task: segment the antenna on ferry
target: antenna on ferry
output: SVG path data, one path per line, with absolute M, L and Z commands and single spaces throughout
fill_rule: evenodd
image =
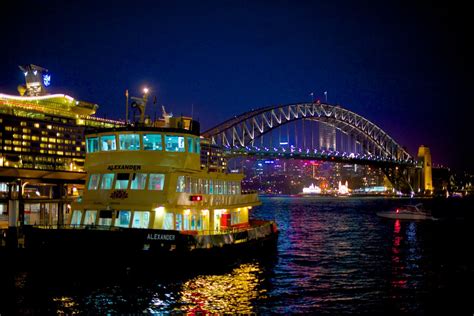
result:
M 127 88 L 125 92 L 126 100 L 126 110 L 125 123 L 128 124 L 128 115 L 129 99 L 129 93 Z

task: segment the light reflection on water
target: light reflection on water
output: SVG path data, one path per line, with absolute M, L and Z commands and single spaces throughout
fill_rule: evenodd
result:
M 251 303 L 257 298 L 263 299 L 266 291 L 265 289 L 259 289 L 260 277 L 261 271 L 257 264 L 242 264 L 230 273 L 222 275 L 210 275 L 198 276 L 184 283 L 178 300 L 181 305 L 180 310 L 188 312 L 200 312 L 221 313 L 225 312 L 238 313 L 249 313 L 255 311 Z
M 60 285 L 52 285 L 47 282 L 33 284 L 28 281 L 28 273 L 19 274 L 13 282 L 17 292 L 16 303 L 25 313 L 34 312 L 41 314 L 110 314 L 159 313 L 164 312 L 194 314 L 252 313 L 263 314 L 323 313 L 336 314 L 354 313 L 359 314 L 431 314 L 456 308 L 465 312 L 469 293 L 461 290 L 469 286 L 474 269 L 465 249 L 473 249 L 465 226 L 455 222 L 417 222 L 388 220 L 377 217 L 375 213 L 407 202 L 394 199 L 348 199 L 264 198 L 262 206 L 253 208 L 255 218 L 275 219 L 280 229 L 277 259 L 268 261 L 255 260 L 217 269 L 185 274 L 179 273 L 193 264 L 176 267 L 174 275 L 145 273 L 139 277 L 125 273 L 109 276 L 98 274 L 91 280 L 76 280 L 74 284 L 66 282 Z
M 230 272 L 222 274 L 204 274 L 195 276 L 182 282 L 172 280 L 164 282 L 158 281 L 149 285 L 147 289 L 139 289 L 140 284 L 134 284 L 133 291 L 141 293 L 141 302 L 136 307 L 142 312 L 150 313 L 167 312 L 215 314 L 226 313 L 254 313 L 254 300 L 259 299 L 264 299 L 266 290 L 261 287 L 262 277 L 262 271 L 259 262 L 252 263 L 243 263 L 234 268 Z M 90 312 L 97 314 L 121 313 L 126 308 L 125 304 L 130 300 L 130 289 L 121 285 L 116 285 L 98 289 L 81 298 L 77 297 L 65 296 L 51 297 L 56 307 L 56 314 L 79 314 L 83 312 Z M 136 296 L 135 305 L 138 301 Z

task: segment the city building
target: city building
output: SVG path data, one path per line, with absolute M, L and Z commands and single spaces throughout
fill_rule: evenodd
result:
M 46 69 L 35 65 L 19 66 L 25 77 L 26 84 L 18 87 L 19 95 L 11 95 L 0 93 L 0 215 L 14 209 L 19 213 L 19 221 L 23 220 L 23 215 L 28 214 L 38 222 L 48 224 L 61 218 L 60 210 L 67 212 L 67 207 L 72 198 L 78 196 L 84 181 L 85 140 L 84 135 L 86 128 L 103 128 L 123 125 L 123 122 L 94 117 L 99 105 L 83 101 L 64 94 L 49 94 L 46 87 L 50 85 L 51 78 Z M 27 215 L 25 223 L 30 223 Z M 17 203 L 22 200 L 21 206 Z M 53 212 L 56 216 L 50 216 Z
M 334 126 L 321 122 L 319 122 L 319 146 L 321 150 L 329 150 L 333 151 L 336 150 L 336 129 Z

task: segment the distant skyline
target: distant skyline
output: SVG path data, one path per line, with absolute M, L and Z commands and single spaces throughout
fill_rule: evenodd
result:
M 25 80 L 17 66 L 31 63 L 47 68 L 51 76 L 50 93 L 66 93 L 78 99 L 100 104 L 98 116 L 123 119 L 125 115 L 125 89 L 129 90 L 131 96 L 139 96 L 145 84 L 151 89 L 150 96 L 157 96 L 157 106 L 149 108 L 149 115 L 161 115 L 161 104 L 176 115 L 193 115 L 201 121 L 202 130 L 248 110 L 271 105 L 308 102 L 313 98 L 325 101 L 326 90 L 328 103 L 340 105 L 363 116 L 379 126 L 416 157 L 419 144 L 431 148 L 434 163 L 442 164 L 457 170 L 472 170 L 472 130 L 469 112 L 472 105 L 472 49 L 467 47 L 473 35 L 468 26 L 468 10 L 461 6 L 420 2 L 302 1 L 133 1 L 96 2 L 86 1 L 49 1 L 16 3 L 7 1 L 0 4 L 0 10 L 5 13 L 0 22 L 2 38 L 0 92 L 17 94 L 16 87 Z

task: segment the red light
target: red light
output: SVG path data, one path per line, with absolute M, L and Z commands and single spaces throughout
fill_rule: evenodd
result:
M 190 201 L 202 201 L 202 195 L 193 195 L 191 196 L 190 197 Z
M 399 213 L 399 209 L 396 209 L 396 213 Z

